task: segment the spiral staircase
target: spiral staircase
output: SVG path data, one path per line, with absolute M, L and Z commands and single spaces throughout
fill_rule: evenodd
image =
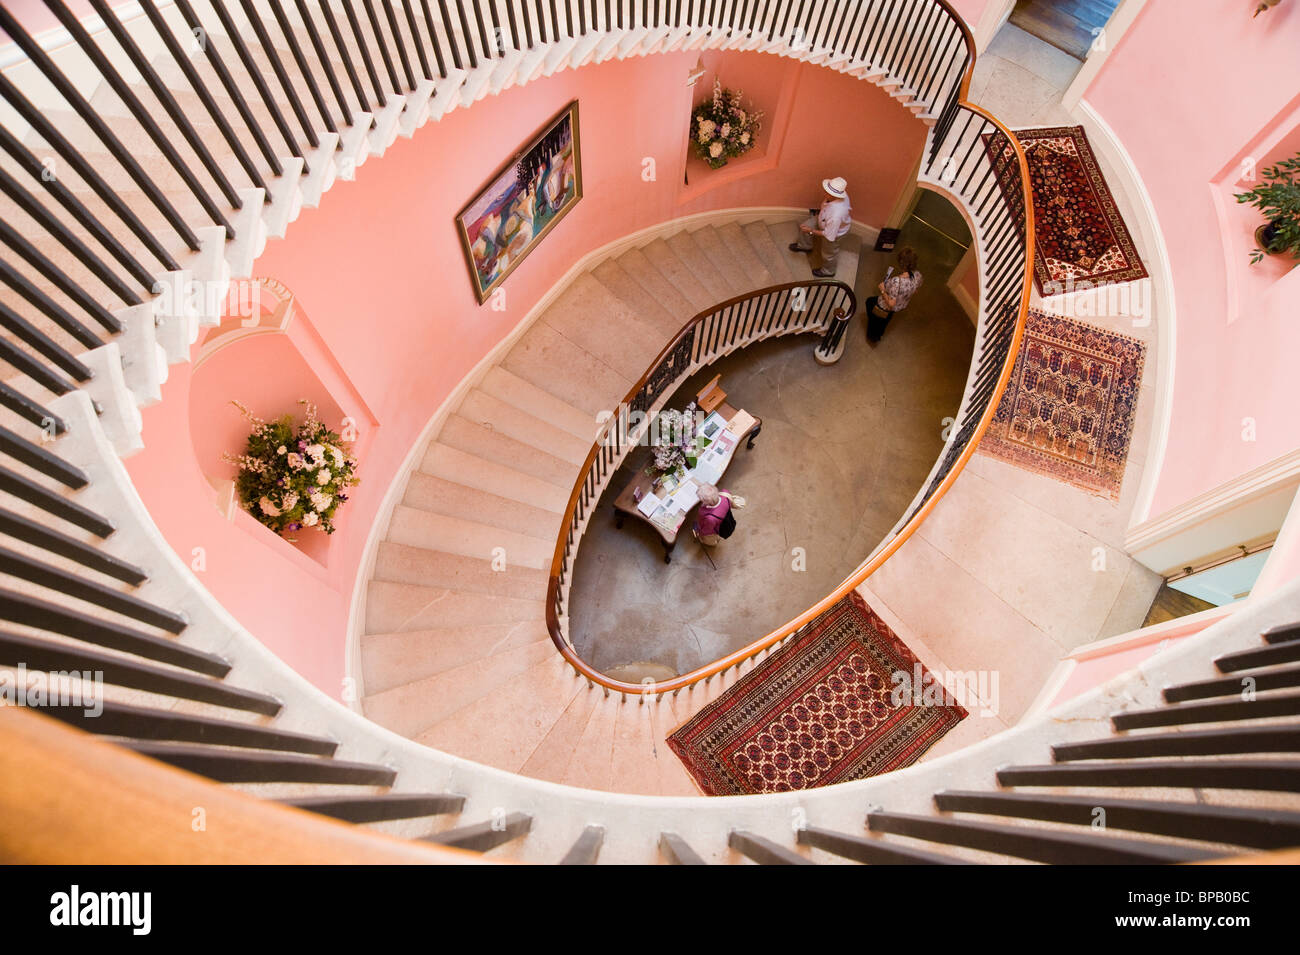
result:
M 0 359 L 11 368 L 1 387 L 0 668 L 101 673 L 110 690 L 100 717 L 74 707 L 0 708 L 0 855 L 11 861 L 467 861 L 458 849 L 535 862 L 1175 862 L 1296 845 L 1297 738 L 1300 586 L 1285 587 L 1059 710 L 959 752 L 898 773 L 826 789 L 756 798 L 689 797 L 681 768 L 649 748 L 666 721 L 682 719 L 863 581 L 895 551 L 962 472 L 1009 375 L 1028 301 L 1032 226 L 1016 221 L 978 146 L 997 121 L 965 101 L 975 52 L 969 32 L 947 3 L 930 0 L 705 4 L 492 0 L 472 3 L 143 0 L 126 15 L 94 0 L 95 18 L 79 22 L 59 0 L 47 0 L 79 58 L 76 73 L 60 65 L 5 6 L 0 25 L 24 60 L 1 75 Z M 895 532 L 821 604 L 731 657 L 668 684 L 621 684 L 589 669 L 567 644 L 564 609 L 575 544 L 622 449 L 592 442 L 592 413 L 614 404 L 693 311 L 698 329 L 733 327 L 740 303 L 716 309 L 695 284 L 706 266 L 741 300 L 767 287 L 800 282 L 769 223 L 682 232 L 604 263 L 577 282 L 473 388 L 430 443 L 387 532 L 368 597 L 364 657 L 368 720 L 327 698 L 272 655 L 210 596 L 158 532 L 120 462 L 144 442 L 139 408 L 159 400 L 169 364 L 187 360 L 201 327 L 217 325 L 230 279 L 247 277 L 266 243 L 368 159 L 447 111 L 544 75 L 604 59 L 700 48 L 756 49 L 819 64 L 880 85 L 931 127 L 920 178 L 967 209 L 980 247 L 981 310 L 975 359 L 953 437 Z M 591 376 L 564 388 L 541 374 L 540 354 L 580 361 L 564 325 L 590 308 L 617 308 L 636 332 L 609 352 L 587 342 Z M 514 575 L 485 585 L 465 511 L 498 514 L 521 558 Z M 530 709 L 512 712 L 508 734 L 472 682 L 442 667 L 473 644 L 484 679 L 526 683 Z M 451 686 L 397 734 L 384 695 Z M 456 719 L 483 727 L 468 759 L 438 748 Z M 190 840 L 189 813 L 200 797 L 222 823 L 211 840 Z M 842 310 L 781 329 L 834 336 Z M 602 739 L 625 741 L 626 763 L 604 765 Z M 617 775 L 651 796 L 598 791 Z M 692 355 L 697 368 L 716 357 L 701 346 Z M 1245 676 L 1260 696 L 1240 698 Z

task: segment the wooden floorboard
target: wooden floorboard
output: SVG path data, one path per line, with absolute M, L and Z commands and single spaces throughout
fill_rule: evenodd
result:
M 1105 26 L 1118 4 L 1118 0 L 1018 0 L 1010 18 L 1012 24 L 1081 60 L 1085 59 L 1094 39 L 1095 31 Z

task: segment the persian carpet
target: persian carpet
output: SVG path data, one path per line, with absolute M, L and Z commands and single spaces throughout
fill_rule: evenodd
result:
M 1029 167 L 1036 239 L 1034 273 L 1040 293 L 1050 295 L 1071 291 L 1071 286 L 1134 281 L 1148 276 L 1082 127 L 1055 127 L 1014 131 L 1024 149 Z M 1023 212 L 1015 154 L 1001 131 L 986 135 L 985 139 L 1000 185 L 1023 222 Z
M 1132 435 L 1147 345 L 1135 338 L 1075 320 L 1031 309 L 1027 317 L 1025 333 L 1008 386 L 978 450 L 1023 468 L 1044 474 L 1112 500 L 1118 500 Z
M 881 774 L 911 764 L 968 713 L 923 668 L 908 648 L 855 592 L 816 619 L 805 632 L 790 641 L 679 728 L 666 741 L 708 795 L 761 794 L 813 788 Z

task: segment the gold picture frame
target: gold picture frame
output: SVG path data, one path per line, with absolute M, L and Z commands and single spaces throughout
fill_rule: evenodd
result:
M 573 100 L 552 117 L 531 140 L 495 171 L 484 186 L 457 214 L 455 221 L 478 303 L 482 304 L 582 198 L 582 182 L 578 100 Z

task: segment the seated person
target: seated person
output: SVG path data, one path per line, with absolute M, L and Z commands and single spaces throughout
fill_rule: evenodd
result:
M 719 490 L 716 486 L 709 484 L 702 484 L 699 489 L 699 505 L 696 515 L 693 533 L 700 543 L 707 546 L 716 546 L 722 539 L 718 532 L 724 519 L 731 509 L 731 502 L 728 494 Z

